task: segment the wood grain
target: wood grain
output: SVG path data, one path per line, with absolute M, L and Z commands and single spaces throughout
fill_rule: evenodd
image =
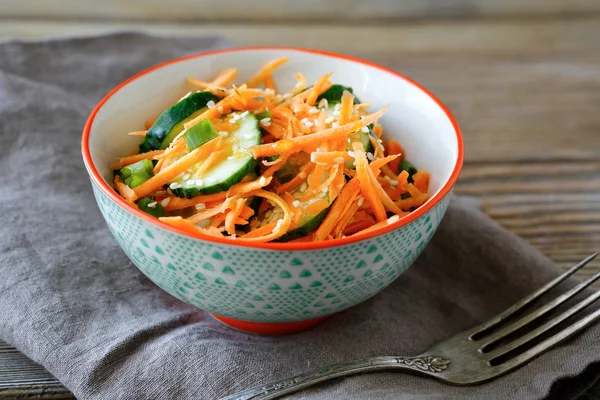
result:
M 0 16 L 15 18 L 34 18 L 42 16 L 44 18 L 112 21 L 110 20 L 179 21 L 207 21 L 218 20 L 223 21 L 258 22 L 297 21 L 304 23 L 318 21 L 334 23 L 341 21 L 358 21 L 363 22 L 397 19 L 420 18 L 454 18 L 577 15 L 600 12 L 600 2 L 592 0 L 427 0 L 368 0 L 341 0 L 333 1 L 317 0 L 287 1 L 283 7 L 281 0 L 263 0 L 259 1 L 239 0 L 175 0 L 168 2 L 160 0 L 106 0 L 93 2 L 76 0 L 28 0 L 26 8 L 21 0 L 4 0 L 0 7 Z
M 465 136 L 466 162 L 455 193 L 479 199 L 484 212 L 510 231 L 519 235 L 561 266 L 567 267 L 600 248 L 600 69 L 600 17 L 577 15 L 598 13 L 600 5 L 598 1 L 536 0 L 528 1 L 456 0 L 348 2 L 358 8 L 342 7 L 338 3 L 294 2 L 289 10 L 297 12 L 287 20 L 310 18 L 310 25 L 282 23 L 261 24 L 258 12 L 276 0 L 267 0 L 249 12 L 225 8 L 233 0 L 219 2 L 223 6 L 201 13 L 203 0 L 186 12 L 162 10 L 158 1 L 146 1 L 140 15 L 140 2 L 133 2 L 128 6 L 117 0 L 98 2 L 89 11 L 76 0 L 47 2 L 35 0 L 25 9 L 20 0 L 5 1 L 0 5 L 0 37 L 32 38 L 78 34 L 90 35 L 120 29 L 138 29 L 169 35 L 222 34 L 240 46 L 259 45 L 282 45 L 319 48 L 363 57 L 400 71 L 422 83 L 440 97 L 457 117 Z M 15 397 L 72 398 L 49 374 L 0 341 L 0 399 Z M 350 22 L 362 16 L 373 21 L 383 15 L 388 19 L 433 16 L 485 16 L 485 19 L 446 20 L 422 20 L 400 23 L 368 23 L 358 26 Z M 251 24 L 228 22 L 195 24 L 160 22 L 171 18 L 182 20 L 218 19 L 255 21 Z M 585 277 L 600 272 L 600 260 L 596 260 L 578 276 Z M 320 22 L 320 14 L 337 13 L 340 19 L 330 23 Z M 569 19 L 552 18 L 561 13 L 572 13 Z

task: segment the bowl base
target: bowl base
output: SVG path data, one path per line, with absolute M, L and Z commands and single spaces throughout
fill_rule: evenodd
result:
M 278 335 L 296 333 L 311 328 L 324 321 L 328 316 L 321 317 L 309 320 L 293 322 L 270 323 L 260 322 L 255 322 L 239 320 L 212 314 L 211 314 L 216 320 L 229 327 L 243 332 L 262 335 Z

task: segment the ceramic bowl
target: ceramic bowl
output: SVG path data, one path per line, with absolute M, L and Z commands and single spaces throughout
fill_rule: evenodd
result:
M 287 48 L 243 48 L 204 53 L 173 60 L 139 73 L 118 86 L 102 99 L 90 115 L 83 132 L 82 151 L 97 202 L 110 230 L 123 250 L 137 267 L 159 287 L 179 299 L 207 311 L 226 324 L 238 329 L 258 333 L 286 333 L 310 327 L 328 316 L 353 306 L 375 295 L 408 269 L 429 242 L 446 211 L 451 191 L 461 169 L 463 158 L 462 137 L 456 122 L 446 107 L 425 88 L 396 72 L 372 63 L 343 55 L 311 50 Z M 393 224 L 357 238 L 350 237 L 324 242 L 247 244 L 200 235 L 193 236 L 163 223 L 129 205 L 111 189 L 112 174 L 108 167 L 116 158 L 135 153 L 140 138 L 126 135 L 130 131 L 139 130 L 144 121 L 154 118 L 189 90 L 184 78 L 189 75 L 208 79 L 226 67 L 237 67 L 239 74 L 235 83 L 244 83 L 265 61 L 288 55 L 290 61 L 275 72 L 274 78 L 279 88 L 289 90 L 295 83 L 293 73 L 302 72 L 310 83 L 325 73 L 333 71 L 332 81 L 352 87 L 359 98 L 372 104 L 372 111 L 390 103 L 390 108 L 383 118 L 384 135 L 401 142 L 409 161 L 431 173 L 429 200 L 414 212 Z

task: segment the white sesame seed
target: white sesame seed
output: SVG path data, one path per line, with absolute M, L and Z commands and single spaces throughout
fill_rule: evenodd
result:
M 261 119 L 260 122 L 263 123 L 267 123 L 271 121 L 271 118 L 269 117 L 268 117 Z
M 391 217 L 387 220 L 387 224 L 389 225 L 399 220 L 400 217 L 397 215 L 395 215 Z
M 334 117 L 330 116 L 331 117 L 326 118 L 324 122 L 327 124 L 329 124 L 333 122 L 334 122 Z
M 306 182 L 303 182 L 299 189 L 301 192 L 305 192 L 308 186 Z
M 287 93 L 283 95 L 284 100 L 285 99 L 288 99 L 292 97 L 294 95 L 291 93 Z
M 233 156 L 228 156 L 227 159 L 228 160 L 230 161 L 235 159 L 237 157 Z
M 393 185 L 398 185 L 398 180 L 390 180 L 390 184 Z
M 319 108 L 328 108 L 328 100 L 324 98 L 322 99 L 321 99 L 318 105 Z
M 279 219 L 276 225 L 276 226 L 273 231 L 274 232 L 280 229 L 282 224 L 283 224 L 283 219 Z
M 157 202 L 155 201 L 154 201 L 150 203 L 149 202 L 147 206 L 151 208 L 155 208 L 157 206 Z
M 170 198 L 166 198 L 162 200 L 161 203 L 162 206 L 165 207 L 169 204 L 171 199 Z
M 275 92 L 274 90 L 270 88 L 267 88 L 263 91 L 267 94 L 268 94 L 272 95 L 276 93 Z
M 226 131 L 219 131 L 218 133 L 220 134 L 218 135 L 225 136 L 229 133 Z
M 388 179 L 386 180 L 391 181 L 391 178 L 390 177 L 386 175 L 385 177 L 384 175 L 384 179 Z
M 347 143 L 351 143 L 351 139 L 349 137 L 347 140 Z
M 362 132 L 365 133 L 369 133 L 369 128 L 367 126 L 363 126 L 361 129 Z
M 176 182 L 171 183 L 169 186 L 171 189 L 176 189 L 180 187 L 182 187 Z
M 297 208 L 300 206 L 301 202 L 298 200 L 294 200 L 292 203 L 293 206 Z
M 314 125 L 314 123 L 309 121 L 309 122 L 304 123 L 305 126 L 309 128 L 313 127 Z
M 244 133 L 244 138 L 247 139 L 251 139 L 255 136 L 251 133 L 246 133 L 245 135 Z
M 302 171 L 297 175 L 302 179 L 305 179 L 307 176 L 306 172 Z
M 341 103 L 336 103 L 334 107 L 334 110 L 340 110 L 341 108 Z
M 209 109 L 211 109 L 215 108 L 216 105 L 214 101 L 212 100 L 211 100 L 207 102 L 206 105 Z
M 274 148 L 278 147 L 277 146 L 276 142 L 275 144 L 274 142 L 271 146 Z
M 183 175 L 182 179 L 184 180 L 188 180 L 190 178 L 190 174 L 188 173 L 187 173 Z
M 371 152 L 367 152 L 369 153 L 366 153 L 366 158 L 367 156 L 368 160 L 372 161 L 374 160 L 374 156 Z
M 198 186 L 203 186 L 204 184 L 203 180 L 201 179 L 197 179 L 195 183 L 197 187 Z
M 259 183 L 261 186 L 265 186 L 267 183 L 267 179 L 263 176 L 261 176 L 260 180 L 259 178 Z
M 340 156 L 333 159 L 334 162 L 339 164 L 344 163 L 345 160 L 344 157 Z
M 194 180 L 189 180 L 185 182 L 185 186 L 189 187 L 194 186 L 195 182 Z
M 377 141 L 380 145 L 381 144 L 383 143 L 381 139 L 377 139 Z
M 296 115 L 297 114 L 300 112 L 300 107 L 297 105 L 295 105 L 293 109 L 293 111 Z
M 271 122 L 270 121 L 266 121 L 266 122 L 261 121 L 261 125 L 265 127 L 269 127 L 271 124 Z
M 339 110 L 335 110 L 332 114 L 334 117 L 338 117 L 340 116 L 340 112 Z
M 236 240 L 237 237 L 236 234 L 231 234 L 233 235 L 228 236 L 229 239 Z
M 350 157 L 354 158 L 355 156 L 355 152 L 353 151 L 349 151 L 347 152 Z
M 223 113 L 224 111 L 223 107 L 219 105 L 218 107 L 217 105 L 217 109 L 219 113 Z
M 333 122 L 332 125 L 333 128 L 336 128 L 340 126 L 338 122 Z
M 305 124 L 310 121 L 309 120 L 308 118 L 303 118 L 300 122 L 304 124 Z
M 206 209 L 206 204 L 204 203 L 199 203 L 195 205 L 196 210 L 201 210 Z
M 364 203 L 364 197 L 360 197 L 357 203 L 357 204 L 360 208 Z
M 249 111 L 244 111 L 240 116 L 240 118 L 243 118 L 249 115 Z
M 310 110 L 309 108 L 309 113 L 311 114 L 315 114 L 320 112 L 320 110 L 314 107 L 313 106 Z
M 232 118 L 227 121 L 230 123 L 235 123 L 238 121 L 236 119 Z

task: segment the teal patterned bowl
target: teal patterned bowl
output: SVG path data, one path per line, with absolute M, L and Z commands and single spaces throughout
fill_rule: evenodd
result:
M 82 151 L 97 202 L 110 230 L 123 250 L 137 267 L 159 287 L 179 299 L 209 312 L 222 322 L 237 329 L 264 334 L 289 333 L 310 327 L 328 316 L 353 306 L 375 295 L 408 269 L 430 240 L 446 211 L 450 194 L 463 162 L 462 138 L 455 120 L 445 106 L 423 87 L 395 72 L 374 64 L 342 55 L 312 50 L 285 48 L 244 48 L 204 53 L 170 61 L 140 73 L 115 88 L 95 107 L 83 131 Z M 108 166 L 117 158 L 133 153 L 138 143 L 135 138 L 123 133 L 140 129 L 141 122 L 152 118 L 188 91 L 183 78 L 188 75 L 210 76 L 227 67 L 237 66 L 241 83 L 250 77 L 264 61 L 287 55 L 291 60 L 276 73 L 275 79 L 282 89 L 293 86 L 293 74 L 302 71 L 310 82 L 326 72 L 334 71 L 334 80 L 352 87 L 360 98 L 369 99 L 374 109 L 390 103 L 390 109 L 383 119 L 384 135 L 400 141 L 410 161 L 431 173 L 430 199 L 416 211 L 394 223 L 365 235 L 323 242 L 247 244 L 198 235 L 193 236 L 161 222 L 129 205 L 112 190 L 109 183 L 112 179 Z

